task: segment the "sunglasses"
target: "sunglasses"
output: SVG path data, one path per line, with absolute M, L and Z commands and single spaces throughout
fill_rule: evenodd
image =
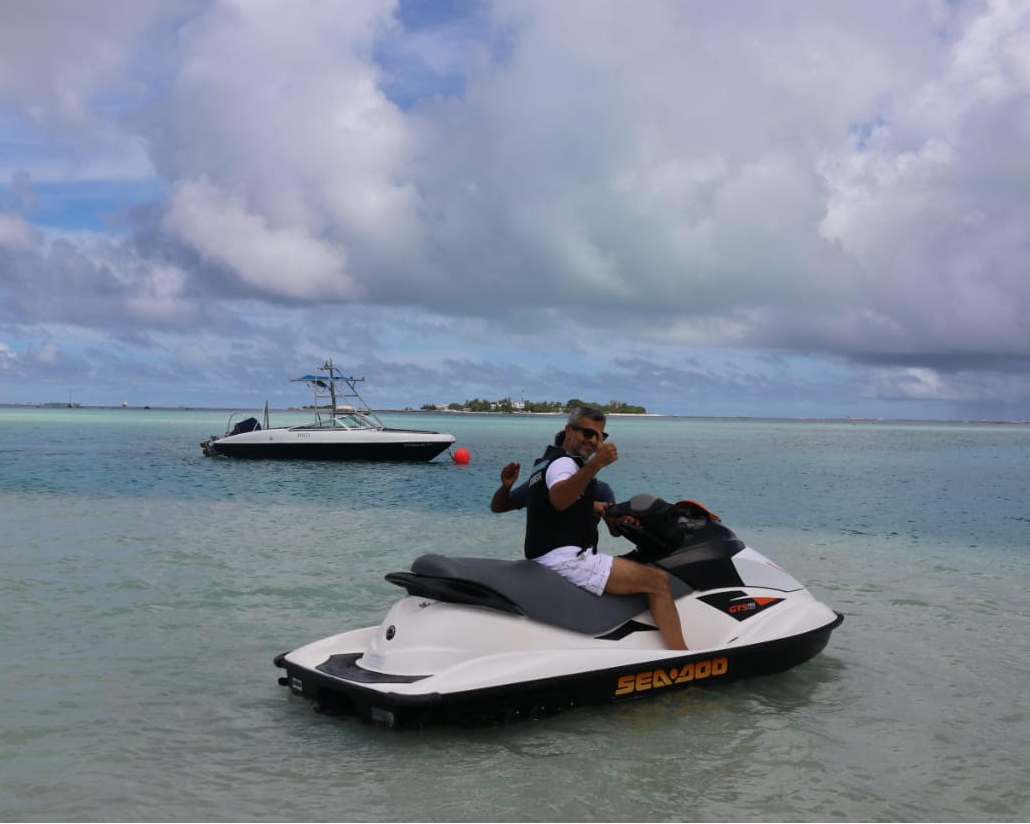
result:
M 589 440 L 595 439 L 599 437 L 601 440 L 606 441 L 609 436 L 607 432 L 603 432 L 599 433 L 595 430 L 588 428 L 570 424 L 570 427 L 580 433 L 581 436 Z

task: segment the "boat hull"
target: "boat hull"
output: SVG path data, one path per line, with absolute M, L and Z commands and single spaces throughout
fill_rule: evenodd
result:
M 384 429 L 370 433 L 353 431 L 324 433 L 317 430 L 294 430 L 270 429 L 211 439 L 204 444 L 205 452 L 234 458 L 335 461 L 394 461 L 423 462 L 431 460 L 452 445 L 455 439 L 450 435 L 432 432 Z
M 234 458 L 339 461 L 396 461 L 423 462 L 431 460 L 449 447 L 452 442 L 416 442 L 393 444 L 371 444 L 349 443 L 345 444 L 313 443 L 232 444 L 216 441 L 211 444 L 211 449 L 219 455 Z

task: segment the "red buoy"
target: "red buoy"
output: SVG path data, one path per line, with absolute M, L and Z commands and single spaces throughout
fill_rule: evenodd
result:
M 468 450 L 463 448 L 458 448 L 453 454 L 453 460 L 455 464 L 462 465 L 466 465 L 470 463 L 470 454 Z

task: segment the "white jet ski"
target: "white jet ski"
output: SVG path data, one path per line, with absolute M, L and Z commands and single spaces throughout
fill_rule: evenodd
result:
M 668 573 L 689 651 L 667 650 L 642 596 L 594 596 L 536 562 L 424 555 L 416 559 L 409 572 L 391 573 L 385 578 L 407 590 L 379 625 L 341 633 L 276 656 L 275 664 L 287 671 L 279 683 L 314 701 L 319 709 L 389 726 L 421 726 L 433 722 L 486 723 L 545 715 L 582 704 L 635 699 L 698 684 L 712 684 L 787 670 L 819 654 L 845 617 L 817 600 L 801 583 L 759 552 L 747 546 L 702 505 L 687 500 L 671 504 L 646 493 L 610 508 L 609 515 L 633 515 L 641 525 L 619 524 L 620 530 L 637 545 L 626 557 L 663 568 Z

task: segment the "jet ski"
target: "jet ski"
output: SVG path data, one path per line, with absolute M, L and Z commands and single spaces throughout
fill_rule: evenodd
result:
M 660 567 L 668 574 L 689 651 L 667 650 L 642 595 L 592 595 L 535 561 L 423 555 L 407 571 L 388 574 L 385 579 L 407 591 L 379 624 L 334 635 L 276 656 L 274 663 L 287 672 L 278 683 L 315 702 L 317 709 L 391 727 L 418 727 L 441 722 L 481 724 L 544 716 L 579 705 L 637 699 L 696 685 L 712 685 L 752 676 L 782 672 L 819 654 L 845 617 L 819 601 L 794 577 L 736 536 L 713 512 L 693 501 L 669 503 L 648 493 L 609 508 L 612 517 L 633 516 L 616 526 L 636 547 L 623 557 Z

